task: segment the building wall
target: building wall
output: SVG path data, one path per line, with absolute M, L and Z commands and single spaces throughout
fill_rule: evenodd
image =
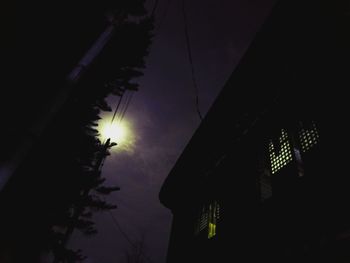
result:
M 169 246 L 168 262 L 185 262 L 187 258 L 194 262 L 226 262 L 230 261 L 249 262 L 259 260 L 273 262 L 346 262 L 350 257 L 349 227 L 350 218 L 347 211 L 350 201 L 347 157 L 340 152 L 348 147 L 346 120 L 348 109 L 344 87 L 350 83 L 346 72 L 350 70 L 345 58 L 349 58 L 349 41 L 346 37 L 346 25 L 350 18 L 344 9 L 339 8 L 341 1 L 322 3 L 318 1 L 280 1 L 260 31 L 188 146 L 171 172 L 160 193 L 161 201 L 174 212 L 172 240 Z M 220 203 L 221 218 L 216 227 L 216 235 L 210 239 L 206 234 L 196 236 L 193 231 L 199 219 L 185 216 L 199 210 L 200 206 L 214 200 Z M 282 129 L 289 142 L 290 155 L 281 160 L 277 168 L 272 169 L 269 148 L 271 141 L 275 147 L 276 154 L 280 152 Z M 311 131 L 314 121 L 319 137 L 308 143 L 301 136 L 302 128 Z M 179 209 L 179 203 L 185 202 L 193 204 L 186 209 Z M 192 231 L 184 229 L 184 225 L 192 225 Z M 195 238 L 181 239 L 190 233 Z M 181 195 L 176 193 L 181 186 Z M 213 143 L 209 138 L 217 138 Z

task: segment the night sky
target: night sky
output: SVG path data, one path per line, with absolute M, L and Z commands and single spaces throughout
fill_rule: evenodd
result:
M 132 125 L 135 136 L 134 145 L 128 151 L 116 150 L 106 161 L 103 170 L 109 184 L 121 186 L 121 191 L 111 194 L 108 200 L 119 206 L 112 212 L 128 236 L 135 242 L 143 237 L 145 241 L 144 253 L 155 263 L 165 262 L 171 222 L 171 212 L 160 204 L 158 196 L 161 185 L 198 126 L 200 122 L 195 106 L 195 94 L 191 79 L 184 32 L 184 25 L 181 10 L 181 1 L 173 0 L 160 0 L 156 15 L 156 34 L 147 59 L 147 66 L 144 77 L 139 79 L 140 89 L 134 96 L 125 118 Z M 188 23 L 194 63 L 199 90 L 199 105 L 203 115 L 207 112 L 222 87 L 238 63 L 242 55 L 269 12 L 274 1 L 270 0 L 225 0 L 211 1 L 194 0 L 186 2 Z M 98 234 L 89 238 L 83 237 L 77 230 L 72 238 L 71 245 L 76 248 L 83 248 L 83 254 L 88 256 L 87 263 L 100 263 L 123 262 L 126 251 L 130 250 L 130 245 L 123 237 L 115 225 L 109 213 L 101 212 L 96 215 Z M 109 101 L 115 105 L 117 98 L 110 97 Z

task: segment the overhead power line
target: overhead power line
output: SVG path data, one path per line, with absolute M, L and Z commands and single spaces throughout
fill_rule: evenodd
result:
M 201 121 L 203 120 L 202 114 L 201 114 L 199 106 L 199 100 L 198 87 L 196 79 L 194 65 L 193 61 L 191 48 L 190 41 L 189 33 L 188 28 L 188 22 L 186 13 L 185 0 L 183 0 L 182 3 L 182 10 L 184 22 L 184 27 L 186 40 L 186 44 L 191 71 L 192 80 L 195 92 L 195 97 L 196 110 Z
M 133 91 L 130 90 L 128 93 L 126 89 L 121 95 L 119 98 L 118 103 L 115 109 L 111 120 L 111 125 L 117 119 L 118 122 L 120 123 L 123 119 L 129 106 L 133 96 Z
M 123 102 L 122 102 L 120 107 L 119 112 L 116 117 L 114 121 L 118 123 L 122 122 L 121 121 L 121 118 L 122 114 L 124 111 L 126 107 L 126 105 L 130 95 L 128 91 L 127 93 L 127 89 L 124 94 Z
M 112 219 L 113 223 L 124 238 L 134 249 L 137 249 L 137 245 L 133 242 L 122 228 L 120 224 L 116 218 L 110 210 L 108 210 L 108 212 Z M 149 263 L 153 263 L 153 262 L 149 257 L 145 255 L 143 251 L 141 250 L 140 252 L 144 259 L 146 259 Z
M 123 99 L 123 97 L 125 93 L 125 91 L 124 91 L 119 98 L 119 100 L 116 108 L 113 115 L 111 120 L 111 124 L 113 123 L 119 109 Z
M 121 113 L 119 121 L 120 124 L 122 122 L 127 111 L 131 101 L 134 93 L 133 91 L 129 91 L 129 95 L 127 96 L 124 108 Z

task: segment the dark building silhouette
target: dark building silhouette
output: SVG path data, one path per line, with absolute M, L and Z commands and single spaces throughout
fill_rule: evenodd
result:
M 350 190 L 349 164 L 347 151 L 349 147 L 348 109 L 349 65 L 349 1 L 285 1 L 276 4 L 267 20 L 261 28 L 242 59 L 167 178 L 160 192 L 160 201 L 174 213 L 167 262 L 258 262 L 346 262 L 350 262 Z

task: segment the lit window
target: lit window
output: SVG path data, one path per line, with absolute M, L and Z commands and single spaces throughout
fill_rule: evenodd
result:
M 216 229 L 218 220 L 220 216 L 220 208 L 218 202 L 214 201 L 208 205 L 203 206 L 201 211 L 200 212 L 199 221 L 196 228 L 196 234 L 206 229 L 208 229 L 208 239 L 210 239 L 216 235 Z
M 208 224 L 208 212 L 205 206 L 202 209 L 201 215 L 200 216 L 199 227 L 198 232 L 199 232 L 206 228 Z
M 319 140 L 319 135 L 316 126 L 314 122 L 312 122 L 311 127 L 308 129 L 306 129 L 302 128 L 299 133 L 299 136 L 301 147 L 302 152 L 305 152 L 309 150 L 317 144 L 318 144 Z
M 217 222 L 219 218 L 219 205 L 215 200 L 213 203 L 209 205 L 209 220 L 208 237 L 209 239 L 215 236 L 216 234 L 216 228 Z
M 281 133 L 281 135 L 279 139 L 280 149 L 278 153 L 277 152 L 276 148 L 278 148 L 272 143 L 274 142 L 270 141 L 269 146 L 269 153 L 271 165 L 271 171 L 273 175 L 275 173 L 292 161 L 292 154 L 291 147 L 290 143 L 288 139 L 288 135 L 282 128 Z
M 216 234 L 216 224 L 210 223 L 209 224 L 208 237 L 209 239 L 215 236 Z

